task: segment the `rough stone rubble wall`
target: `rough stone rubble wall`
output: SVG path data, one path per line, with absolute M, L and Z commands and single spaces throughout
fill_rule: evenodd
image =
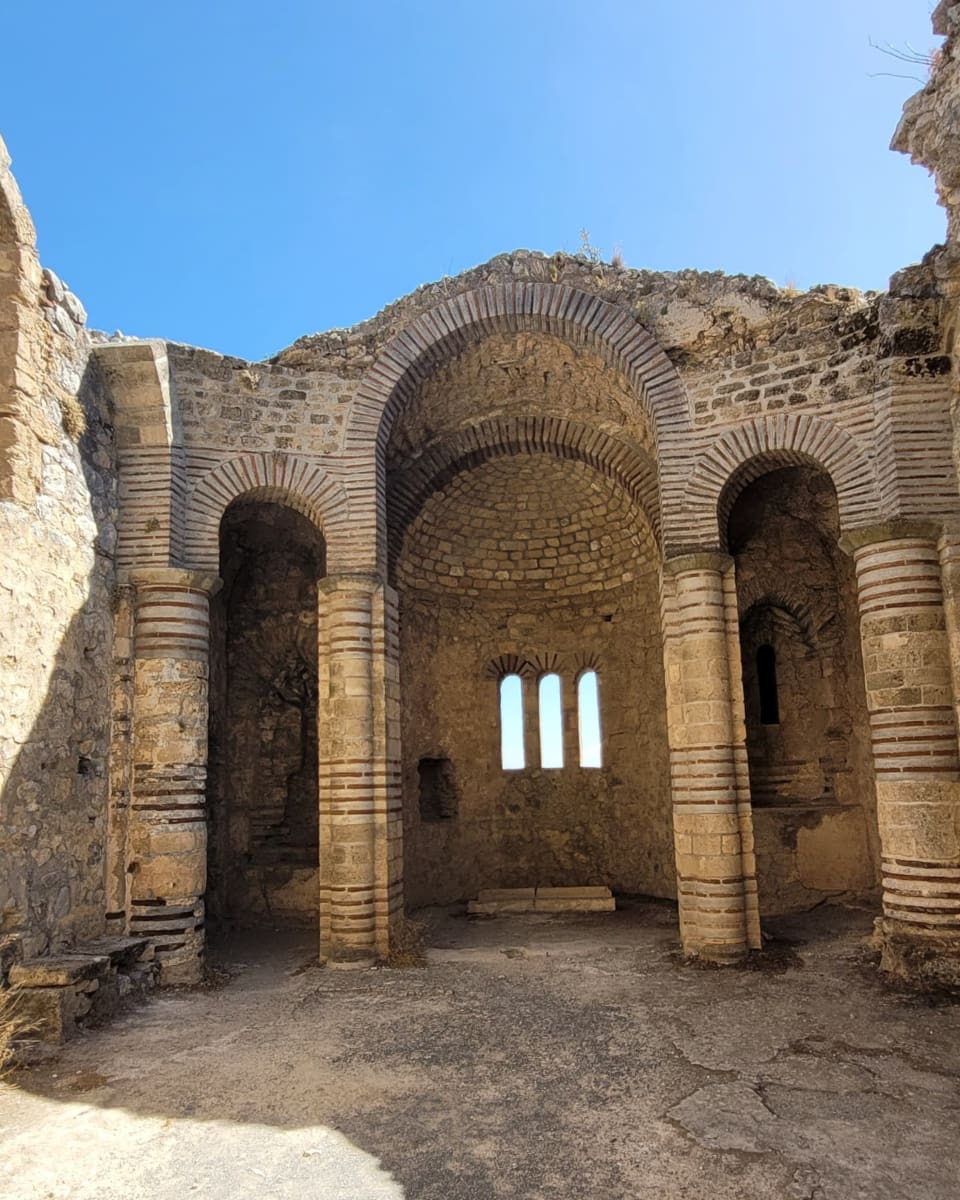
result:
M 0 735 L 0 933 L 17 935 L 27 956 L 103 932 L 105 908 L 104 859 L 107 834 L 112 626 L 111 601 L 117 504 L 110 407 L 90 357 L 82 307 L 52 274 L 40 272 L 30 222 L 8 171 L 8 159 L 0 143 L 0 417 L 4 453 L 0 457 L 0 543 L 4 548 L 0 585 L 0 658 L 3 702 Z

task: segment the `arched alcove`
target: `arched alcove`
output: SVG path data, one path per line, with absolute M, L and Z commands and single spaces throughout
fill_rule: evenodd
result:
M 622 891 L 671 895 L 674 877 L 658 593 L 657 501 L 652 429 L 626 378 L 593 350 L 527 331 L 493 334 L 432 369 L 397 417 L 386 453 L 386 520 L 390 533 L 390 580 L 399 595 L 405 894 L 411 906 L 467 899 L 485 887 L 604 884 Z M 603 758 L 592 749 L 589 770 L 581 767 L 577 682 L 585 664 L 603 664 Z M 450 761 L 457 787 L 457 815 L 445 821 L 424 821 L 418 800 L 424 760 Z
M 808 908 L 833 894 L 864 894 L 874 885 L 875 869 L 872 832 L 876 824 L 853 564 L 838 549 L 840 519 L 835 488 L 828 474 L 810 465 L 775 466 L 771 470 L 752 469 L 723 495 L 733 494 L 722 529 L 736 568 L 746 735 L 761 914 Z
M 325 573 L 325 544 L 318 530 L 305 516 L 282 504 L 243 497 L 229 506 L 220 525 L 220 571 L 224 587 L 211 603 L 209 798 L 210 838 L 210 907 L 212 922 L 228 926 L 316 924 L 318 897 L 318 715 L 317 582 Z

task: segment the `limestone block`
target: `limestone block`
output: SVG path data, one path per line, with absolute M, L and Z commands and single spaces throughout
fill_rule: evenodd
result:
M 857 805 L 842 810 L 827 813 L 817 826 L 799 828 L 797 839 L 797 873 L 802 884 L 807 888 L 824 891 L 862 891 L 872 886 L 873 878 L 864 810 Z
M 131 968 L 137 963 L 151 961 L 154 953 L 152 945 L 147 938 L 117 937 L 115 938 L 103 938 L 84 943 L 84 950 L 90 953 L 107 957 L 114 968 Z
M 73 1035 L 78 1021 L 89 1014 L 93 1003 L 90 997 L 70 986 L 16 988 L 16 1013 L 29 1029 L 29 1035 L 48 1043 L 59 1044 Z
M 137 862 L 134 887 L 137 895 L 141 898 L 155 897 L 168 899 L 196 897 L 204 893 L 206 885 L 206 861 L 203 855 L 195 853 L 187 853 L 180 855 L 164 854 Z
M 110 966 L 110 958 L 103 955 L 70 954 L 55 957 L 31 959 L 15 965 L 10 969 L 10 984 L 19 988 L 64 988 L 99 979 L 107 974 Z
M 877 784 L 877 813 L 885 854 L 890 857 L 950 863 L 960 862 L 960 783 L 943 780 L 920 781 L 910 780 L 879 780 Z

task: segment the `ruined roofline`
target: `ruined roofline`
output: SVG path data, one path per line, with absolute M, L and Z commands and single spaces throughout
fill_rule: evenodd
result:
M 804 325 L 829 324 L 878 305 L 887 294 L 828 284 L 802 291 L 780 287 L 767 277 L 685 269 L 674 272 L 627 268 L 590 260 L 584 256 L 519 250 L 494 258 L 455 276 L 422 285 L 358 324 L 304 335 L 276 354 L 258 361 L 161 338 L 136 338 L 90 331 L 98 346 L 155 341 L 219 367 L 334 371 L 351 376 L 366 369 L 392 338 L 416 318 L 455 297 L 480 288 L 516 282 L 542 282 L 568 286 L 631 310 L 639 323 L 648 328 L 668 355 L 679 362 L 709 358 L 730 348 L 730 330 L 735 329 L 734 340 L 755 337 L 765 343 L 797 319 Z M 914 265 L 891 279 L 907 294 L 931 294 L 934 278 L 926 265 Z

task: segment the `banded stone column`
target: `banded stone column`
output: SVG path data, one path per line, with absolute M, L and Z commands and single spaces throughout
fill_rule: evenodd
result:
M 207 832 L 205 806 L 208 722 L 208 648 L 209 598 L 221 584 L 215 575 L 169 568 L 149 568 L 130 573 L 135 589 L 133 731 L 133 783 L 128 832 L 129 926 L 131 935 L 148 936 L 153 940 L 164 985 L 198 982 L 203 972 Z
M 391 927 L 402 911 L 402 824 L 399 733 L 400 713 L 396 595 L 371 576 L 329 576 L 319 582 L 320 914 L 320 956 L 330 962 L 363 962 L 388 954 Z
M 732 571 L 732 559 L 721 553 L 694 553 L 667 560 L 663 567 L 663 618 L 668 731 L 681 940 L 686 953 L 721 963 L 736 961 L 745 955 L 749 944 L 743 861 L 737 744 L 742 738 L 742 723 L 736 721 L 725 594 L 725 575 Z
M 883 884 L 882 967 L 913 982 L 960 983 L 960 763 L 937 525 L 923 521 L 902 521 L 851 531 L 840 542 L 854 556 L 859 599 L 861 637 L 876 783 Z

